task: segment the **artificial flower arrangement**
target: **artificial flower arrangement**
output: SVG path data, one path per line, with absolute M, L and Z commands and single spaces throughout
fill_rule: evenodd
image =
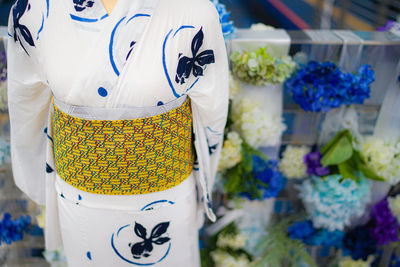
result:
M 295 66 L 295 64 L 289 56 L 285 56 L 275 57 L 268 52 L 268 46 L 258 48 L 253 52 L 243 51 L 241 52 L 237 51 L 233 52 L 230 57 L 232 65 L 233 80 L 238 79 L 244 87 L 245 86 L 250 90 L 239 96 L 232 97 L 232 120 L 236 129 L 250 145 L 256 148 L 270 146 L 275 146 L 279 144 L 282 132 L 286 129 L 286 125 L 283 123 L 280 108 L 273 108 L 281 101 L 281 97 L 277 88 L 264 88 L 261 86 L 278 86 L 283 83 L 285 79 L 289 77 Z M 261 102 L 277 98 L 276 97 L 280 98 L 273 101 L 274 105 L 267 105 Z M 255 88 L 250 86 L 257 86 Z
M 398 246 L 400 225 L 396 219 L 390 205 L 390 199 L 385 198 L 373 206 L 368 221 L 364 224 L 351 229 L 346 232 L 339 230 L 332 231 L 322 228 L 315 228 L 311 221 L 298 221 L 294 223 L 287 228 L 287 233 L 293 240 L 297 240 L 308 246 L 317 246 L 322 247 L 323 254 L 326 258 L 332 249 L 337 251 L 341 250 L 341 253 L 335 253 L 343 255 L 344 258 L 336 257 L 339 266 L 384 266 L 380 263 L 385 262 L 385 257 L 390 257 L 390 266 L 400 266 L 400 259 L 393 254 L 384 255 L 383 251 L 384 247 L 390 244 Z
M 246 251 L 246 245 L 249 241 L 244 235 L 240 233 L 234 222 L 229 224 L 216 234 L 210 237 L 205 247 L 201 252 L 202 266 L 225 267 L 253 267 L 276 266 L 282 266 L 282 262 L 290 263 L 288 266 L 295 266 L 299 267 L 304 266 L 315 267 L 317 266 L 307 251 L 305 244 L 299 240 L 293 239 L 287 234 L 286 229 L 293 221 L 293 217 L 289 217 L 275 224 L 268 227 L 266 233 L 262 236 L 261 241 L 258 246 L 263 253 L 257 257 Z
M 375 137 L 366 138 L 363 142 L 354 139 L 349 130 L 343 130 L 319 151 L 305 152 L 310 150 L 306 147 L 287 147 L 280 164 L 281 171 L 287 176 L 293 178 L 300 178 L 305 172 L 312 177 L 303 181 L 300 187 L 300 196 L 307 211 L 309 220 L 300 220 L 288 226 L 286 230 L 288 236 L 294 240 L 300 241 L 305 245 L 319 248 L 323 257 L 327 258 L 332 252 L 332 248 L 339 255 L 335 259 L 337 266 L 400 266 L 400 260 L 389 248 L 389 253 L 384 253 L 385 246 L 398 247 L 400 224 L 400 196 L 388 197 L 373 205 L 369 212 L 369 216 L 365 216 L 366 208 L 370 200 L 370 184 L 368 180 L 383 181 L 395 184 L 396 165 L 392 162 L 397 160 L 398 146 L 396 142 L 386 142 Z M 349 229 L 353 220 L 363 216 L 368 220 L 364 224 Z M 291 159 L 301 161 L 294 164 L 303 171 L 297 173 L 292 170 L 287 161 Z M 381 264 L 389 261 L 390 265 Z M 385 169 L 391 164 L 390 170 Z
M 273 57 L 268 51 L 268 46 L 261 47 L 251 52 L 245 51 L 241 52 L 237 51 L 231 54 L 230 59 L 232 63 L 232 70 L 236 78 L 242 81 L 253 85 L 260 86 L 271 84 L 279 84 L 284 82 L 291 74 L 295 67 L 295 63 L 289 56 Z
M 255 129 L 247 119 L 240 120 L 241 116 L 247 117 L 245 109 L 239 108 L 242 112 L 241 114 L 236 110 L 238 107 L 233 104 L 230 109 L 222 151 L 218 169 L 224 178 L 225 192 L 230 198 L 239 197 L 244 197 L 252 200 L 276 197 L 285 186 L 285 180 L 282 176 L 277 167 L 277 162 L 268 160 L 262 152 L 258 150 L 260 143 L 257 136 L 268 135 L 268 129 L 262 130 L 257 123 L 261 123 L 262 120 L 261 115 L 256 118 L 260 119 L 254 123 Z M 233 98 L 242 92 L 233 76 L 231 76 L 230 87 L 230 94 Z M 248 119 L 255 115 L 253 111 Z M 235 103 L 235 101 L 231 99 L 231 103 Z M 254 133 L 251 136 L 250 132 Z
M 300 195 L 307 211 L 312 220 L 315 227 L 324 228 L 331 230 L 342 230 L 351 223 L 353 219 L 361 217 L 364 213 L 370 198 L 370 183 L 368 180 L 384 181 L 384 179 L 375 173 L 372 169 L 368 167 L 366 161 L 358 150 L 354 148 L 353 142 L 353 138 L 349 130 L 346 129 L 337 134 L 332 140 L 319 151 L 309 153 L 304 159 L 308 169 L 307 173 L 312 176 L 311 179 L 305 180 L 300 187 Z
M 238 146 L 235 153 L 240 153 L 240 161 L 235 164 L 233 160 L 230 165 L 224 165 L 229 168 L 222 170 L 222 173 L 225 178 L 225 192 L 230 198 L 239 197 L 244 197 L 252 200 L 270 198 L 276 197 L 285 186 L 285 180 L 278 170 L 276 161 L 267 160 L 263 153 L 253 148 L 243 140 Z M 222 152 L 222 160 L 220 164 L 228 161 L 223 157 L 227 150 L 231 150 L 233 148 L 228 144 L 232 141 L 228 139 L 225 140 Z M 232 133 L 227 134 L 232 136 Z
M 313 221 L 305 219 L 302 214 L 291 215 L 267 227 L 267 231 L 258 245 L 259 249 L 264 252 L 258 258 L 245 250 L 247 238 L 239 233 L 233 222 L 217 234 L 212 237 L 203 256 L 203 262 L 212 261 L 202 266 L 213 266 L 217 267 L 228 266 L 250 266 L 254 267 L 273 266 L 306 266 L 313 267 L 317 265 L 309 253 L 310 248 L 318 248 L 318 255 L 330 261 L 329 266 L 347 267 L 370 266 L 376 267 L 385 266 L 395 267 L 400 265 L 400 259 L 394 253 L 385 255 L 383 246 L 391 244 L 398 247 L 400 225 L 396 218 L 395 213 L 399 211 L 400 196 L 384 199 L 373 206 L 370 213 L 369 220 L 363 225 L 358 226 L 347 231 L 337 230 L 331 230 L 315 226 Z M 389 265 L 382 265 L 389 256 Z M 333 258 L 332 251 L 336 251 Z
M 300 107 L 306 111 L 321 112 L 319 111 L 328 112 L 330 109 L 340 107 L 341 105 L 362 104 L 366 98 L 370 98 L 370 85 L 375 79 L 374 72 L 370 66 L 366 64 L 361 66 L 356 73 L 352 73 L 346 72 L 332 62 L 326 62 L 320 63 L 315 61 L 311 61 L 305 65 L 301 65 L 285 83 L 286 88 L 291 95 L 293 99 Z

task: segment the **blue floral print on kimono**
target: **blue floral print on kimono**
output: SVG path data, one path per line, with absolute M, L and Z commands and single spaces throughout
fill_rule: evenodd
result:
M 193 72 L 194 77 L 203 76 L 204 67 L 208 64 L 215 63 L 215 59 L 213 50 L 206 50 L 198 53 L 203 43 L 204 35 L 202 27 L 193 39 L 191 47 L 192 53 L 192 58 L 185 56 L 182 57 L 182 53 L 178 56 L 180 57 L 175 80 L 176 82 L 181 84 L 185 83 L 185 79 L 189 78 L 190 74 Z
M 13 37 L 15 42 L 19 42 L 21 46 L 28 55 L 30 55 L 29 54 L 26 49 L 22 43 L 21 37 L 18 35 L 17 30 L 18 30 L 24 40 L 31 46 L 35 46 L 33 38 L 27 26 L 20 24 L 20 21 L 24 14 L 30 9 L 30 5 L 28 0 L 18 0 L 12 9 L 13 21 Z
M 94 1 L 80 0 L 73 0 L 75 10 L 78 12 L 80 12 L 84 10 L 88 7 L 93 7 L 94 3 Z

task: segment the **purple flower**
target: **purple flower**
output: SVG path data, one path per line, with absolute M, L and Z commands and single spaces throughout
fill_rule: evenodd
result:
M 386 22 L 386 25 L 378 28 L 377 31 L 387 31 L 391 30 L 391 28 L 395 26 L 396 22 L 391 20 L 390 20 Z
M 329 170 L 327 167 L 323 167 L 321 164 L 321 158 L 322 156 L 320 152 L 318 151 L 314 151 L 316 152 L 311 152 L 304 157 L 304 163 L 306 164 L 307 168 L 307 174 L 310 175 L 324 176 L 329 174 Z
M 396 219 L 391 212 L 388 203 L 387 199 L 385 199 L 375 205 L 371 213 L 371 218 L 368 224 L 368 229 L 371 237 L 376 241 L 377 245 L 386 245 L 390 243 L 390 242 L 394 242 L 399 240 L 398 238 L 400 226 Z

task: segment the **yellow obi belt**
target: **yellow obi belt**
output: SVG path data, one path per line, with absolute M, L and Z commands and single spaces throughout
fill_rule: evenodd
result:
M 69 184 L 79 189 L 90 193 L 112 195 L 124 195 L 143 194 L 165 190 L 176 186 L 182 182 L 191 174 L 194 160 L 194 153 L 192 143 L 192 115 L 189 97 L 178 107 L 154 116 L 125 120 L 98 120 L 84 119 L 72 116 L 64 112 L 54 103 L 53 129 L 54 153 L 56 170 L 59 177 Z

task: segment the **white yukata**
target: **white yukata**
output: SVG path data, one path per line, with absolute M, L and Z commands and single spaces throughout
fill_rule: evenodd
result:
M 228 67 L 226 51 L 217 12 L 211 2 L 204 0 L 119 0 L 109 16 L 100 0 L 17 0 L 11 11 L 9 23 L 8 62 L 8 86 L 13 173 L 17 186 L 39 205 L 46 205 L 46 249 L 53 250 L 64 247 L 69 266 L 199 266 L 198 239 L 198 229 L 202 223 L 202 210 L 211 220 L 215 220 L 209 197 L 216 173 L 228 108 Z M 53 99 L 57 107 L 72 116 L 115 120 L 139 117 L 151 110 L 159 114 L 168 110 L 186 96 L 190 98 L 193 117 L 193 140 L 197 157 L 191 175 L 177 186 L 159 192 L 134 195 L 109 195 L 88 193 L 72 186 L 60 178 L 56 171 L 53 152 L 52 117 L 54 112 Z

